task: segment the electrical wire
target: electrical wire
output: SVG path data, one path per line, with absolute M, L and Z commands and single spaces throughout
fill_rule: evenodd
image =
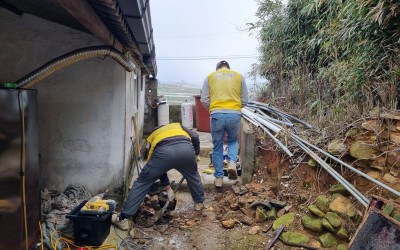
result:
M 19 90 L 18 93 L 18 102 L 21 119 L 21 135 L 22 133 L 21 142 L 21 169 L 20 176 L 21 174 L 22 196 L 22 203 L 24 227 L 25 241 L 25 246 L 26 250 L 29 250 L 28 233 L 27 217 L 26 198 L 26 175 L 25 177 L 26 171 L 26 153 L 25 140 L 26 142 L 25 133 L 24 104 L 21 90 Z
M 219 56 L 201 57 L 157 57 L 157 60 L 171 60 L 180 61 L 184 60 L 188 61 L 205 60 L 225 59 L 228 60 L 237 59 L 256 58 L 260 55 L 239 55 L 237 56 Z
M 240 34 L 244 34 L 248 35 L 248 32 L 244 31 L 239 31 L 237 32 L 220 33 L 204 34 L 190 34 L 186 35 L 168 36 L 155 36 L 155 39 L 172 39 L 179 38 L 196 37 L 215 36 L 222 36 L 229 35 Z
M 76 247 L 77 248 L 82 247 L 87 249 L 88 250 L 97 250 L 114 249 L 118 249 L 117 245 L 113 244 L 104 244 L 100 246 L 80 246 L 75 244 L 73 240 L 74 240 L 73 236 L 71 236 L 60 231 L 54 230 L 50 233 L 50 243 L 54 250 L 57 250 L 57 246 L 59 243 L 63 243 L 68 247 L 62 249 L 72 250 L 70 246 Z M 43 237 L 43 233 L 41 224 L 39 223 L 40 232 L 41 238 L 41 249 L 44 250 Z M 53 244 L 53 237 L 55 233 L 59 233 L 61 236 L 56 239 Z

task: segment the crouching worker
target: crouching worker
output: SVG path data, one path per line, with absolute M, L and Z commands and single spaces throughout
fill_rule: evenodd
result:
M 168 170 L 175 169 L 180 172 L 187 182 L 194 202 L 194 210 L 200 210 L 203 208 L 204 194 L 203 188 L 199 174 L 197 170 L 197 164 L 196 157 L 200 151 L 200 141 L 197 133 L 181 126 L 179 123 L 173 123 L 156 128 L 147 139 L 148 145 L 147 163 L 146 164 L 135 181 L 131 189 L 120 213 L 112 215 L 112 223 L 119 228 L 123 230 L 128 230 L 129 226 L 128 219 L 132 216 L 136 214 L 154 182 L 161 177 L 165 177 Z

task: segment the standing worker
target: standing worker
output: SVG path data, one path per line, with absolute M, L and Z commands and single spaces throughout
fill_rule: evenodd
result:
M 237 157 L 239 145 L 238 144 L 238 136 L 240 128 L 241 110 L 248 102 L 248 92 L 245 79 L 241 74 L 230 69 L 228 62 L 224 61 L 220 61 L 216 66 L 216 71 L 209 74 L 203 84 L 201 95 L 201 101 L 205 107 L 210 113 L 210 124 L 213 147 L 212 160 L 215 170 L 214 176 L 216 177 L 215 184 L 216 188 L 221 188 L 223 184 L 223 168 L 224 164 L 223 159 L 223 146 L 225 133 L 227 133 L 228 153 L 228 179 L 237 179 Z
M 148 160 L 146 164 L 135 181 L 129 193 L 126 201 L 123 206 L 122 211 L 118 214 L 113 214 L 112 219 L 112 223 L 119 228 L 123 230 L 129 230 L 128 218 L 136 214 L 154 182 L 161 177 L 165 180 L 169 182 L 166 173 L 173 168 L 180 172 L 186 180 L 188 184 L 194 204 L 194 209 L 198 211 L 203 208 L 204 192 L 200 177 L 197 168 L 197 156 L 200 152 L 200 141 L 197 133 L 180 125 L 179 123 L 174 123 L 161 126 L 156 128 L 147 139 L 148 145 L 146 148 L 145 158 Z

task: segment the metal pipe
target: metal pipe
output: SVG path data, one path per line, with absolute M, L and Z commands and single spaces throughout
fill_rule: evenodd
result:
M 251 118 L 246 116 L 243 116 L 243 117 L 257 127 L 259 127 L 269 136 L 270 136 L 273 141 L 278 144 L 278 145 L 285 153 L 291 157 L 293 156 L 293 152 L 292 154 L 287 147 L 280 141 L 274 136 L 271 133 L 268 129 L 264 127 L 256 121 L 251 120 Z
M 289 121 L 289 122 L 282 121 L 271 117 L 263 112 L 262 111 L 261 109 L 257 108 L 255 108 L 255 111 L 259 113 L 264 119 L 280 124 L 285 125 L 291 127 L 295 126 L 294 125 L 294 124 Z
M 275 133 L 277 133 L 281 131 L 282 129 L 277 126 L 270 123 L 256 115 L 252 112 L 245 108 L 242 108 L 242 114 L 246 115 L 251 118 L 263 125 L 267 127 L 269 129 Z
M 309 155 L 315 160 L 329 173 L 351 193 L 363 206 L 367 207 L 369 202 L 367 198 L 362 194 L 353 186 L 338 173 L 330 166 L 317 155 L 308 148 L 301 142 L 297 139 L 293 138 L 297 145 L 301 148 Z
M 275 108 L 271 106 L 266 105 L 266 104 L 254 101 L 253 101 L 249 103 L 250 105 L 253 104 L 258 105 L 270 111 L 271 112 L 279 113 L 280 114 L 298 122 L 304 125 L 309 128 L 314 128 L 311 125 L 303 121 L 298 118 L 288 114 Z
M 82 60 L 99 57 L 109 56 L 130 72 L 134 70 L 136 67 L 131 61 L 118 51 L 113 48 L 109 46 L 94 46 L 73 51 L 61 56 L 54 59 L 15 82 L 17 83 L 17 88 L 26 88 L 30 87 L 39 81 L 43 79 L 53 73 L 67 66 Z
M 321 149 L 310 143 L 298 136 L 293 133 L 290 133 L 291 136 L 306 145 L 314 149 L 333 160 L 365 178 L 371 181 L 377 185 L 387 190 L 400 197 L 400 192 L 375 179 L 363 172 L 357 169 L 337 158 L 333 156 L 327 152 Z M 279 127 L 279 125 L 275 124 L 275 125 Z
M 368 204 L 368 199 L 356 189 L 349 183 L 328 164 L 324 161 L 317 155 L 304 145 L 301 141 L 294 137 L 292 137 L 296 144 L 319 163 L 329 173 L 337 180 L 358 200 L 366 207 Z M 263 121 L 265 122 L 260 125 L 265 125 L 269 122 L 267 121 Z M 275 124 L 270 124 L 275 126 L 279 128 L 279 125 Z

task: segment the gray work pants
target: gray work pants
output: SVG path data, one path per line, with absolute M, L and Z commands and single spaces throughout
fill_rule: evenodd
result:
M 180 172 L 187 181 L 193 201 L 197 203 L 202 203 L 204 200 L 204 193 L 203 188 L 199 174 L 197 170 L 197 166 L 196 157 L 192 143 L 188 141 L 179 141 L 172 144 L 163 145 L 156 147 L 150 159 L 144 167 L 138 177 L 135 181 L 129 193 L 126 201 L 123 206 L 122 214 L 127 217 L 135 215 L 154 182 L 159 179 L 161 175 L 172 169 L 175 169 Z

